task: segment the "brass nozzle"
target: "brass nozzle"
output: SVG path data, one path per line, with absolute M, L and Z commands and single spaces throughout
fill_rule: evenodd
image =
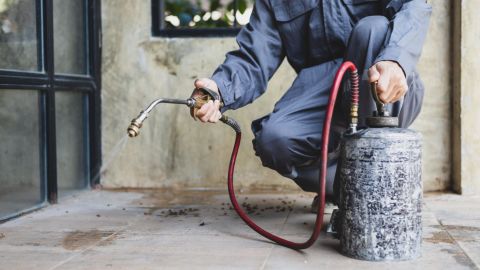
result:
M 142 127 L 142 124 L 147 117 L 148 117 L 148 113 L 142 111 L 139 115 L 139 116 L 132 120 L 130 124 L 127 129 L 128 136 L 132 138 L 138 136 L 140 132 L 140 128 Z
M 138 136 L 140 132 L 140 127 L 141 129 L 142 124 L 136 121 L 138 119 L 133 119 L 127 130 L 128 136 L 132 138 Z

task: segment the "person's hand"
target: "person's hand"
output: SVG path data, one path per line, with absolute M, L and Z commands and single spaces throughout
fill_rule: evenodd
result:
M 408 90 L 408 86 L 406 78 L 404 74 L 403 70 L 398 63 L 391 61 L 380 61 L 371 67 L 368 72 L 369 80 L 370 83 L 378 81 L 377 86 L 377 90 L 378 96 L 381 101 L 385 103 L 393 103 L 401 99 L 405 95 Z
M 210 101 L 202 106 L 196 113 L 196 117 L 202 122 L 207 122 L 214 123 L 218 122 L 222 115 L 219 109 L 220 107 L 220 101 L 216 100 L 217 101 Z M 202 88 L 207 88 L 218 93 L 219 93 L 218 87 L 216 83 L 212 80 L 207 78 L 203 78 L 195 80 L 194 85 L 196 90 L 192 93 L 192 97 L 205 95 L 197 89 Z

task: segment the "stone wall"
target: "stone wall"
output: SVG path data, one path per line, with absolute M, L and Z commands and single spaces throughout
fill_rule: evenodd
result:
M 223 61 L 225 53 L 237 47 L 233 38 L 180 38 L 172 39 L 151 37 L 150 0 L 145 0 L 102 0 L 103 38 L 102 140 L 105 161 L 109 159 L 108 155 L 114 146 L 124 135 L 128 122 L 156 97 L 187 97 L 191 93 L 194 78 L 209 76 L 216 66 Z M 103 175 L 102 184 L 107 187 L 153 187 L 176 186 L 225 188 L 225 176 L 234 136 L 230 129 L 222 125 L 204 125 L 192 121 L 185 107 L 164 105 L 159 107 L 146 122 L 139 138 L 130 140 L 126 148 Z M 451 185 L 450 146 L 451 105 L 450 34 L 450 1 L 433 1 L 434 12 L 426 44 L 419 68 L 427 89 L 423 111 L 413 127 L 424 135 L 424 188 L 428 191 L 448 189 Z M 236 177 L 240 186 L 254 188 L 270 187 L 287 188 L 296 188 L 292 182 L 261 166 L 259 159 L 254 155 L 251 145 L 252 134 L 249 129 L 251 121 L 270 112 L 274 104 L 294 80 L 295 74 L 285 62 L 272 80 L 268 92 L 250 106 L 227 114 L 238 119 L 245 133 L 238 161 Z

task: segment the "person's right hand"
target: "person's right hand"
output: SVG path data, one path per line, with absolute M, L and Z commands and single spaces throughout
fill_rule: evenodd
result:
M 377 87 L 377 92 L 380 100 L 384 103 L 393 103 L 403 98 L 408 90 L 408 85 L 406 77 L 401 66 L 397 62 L 391 61 L 380 61 L 375 64 L 370 68 L 368 72 L 369 78 L 370 83 L 374 82 L 378 82 Z
M 207 122 L 214 123 L 218 122 L 222 115 L 219 109 L 220 107 L 220 100 L 210 101 L 204 105 L 197 111 L 195 116 L 202 122 Z M 201 78 L 194 81 L 195 90 L 192 94 L 192 98 L 193 97 L 205 95 L 197 89 L 202 88 L 207 88 L 218 93 L 219 93 L 218 87 L 216 83 L 212 80 L 208 78 Z

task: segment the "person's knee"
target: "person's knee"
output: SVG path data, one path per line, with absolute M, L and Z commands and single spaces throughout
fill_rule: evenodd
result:
M 388 28 L 389 22 L 387 18 L 383 16 L 369 16 L 361 19 L 354 27 L 351 36 L 351 41 L 358 46 L 369 42 L 371 38 L 380 38 L 384 41 Z
M 386 33 L 388 29 L 389 22 L 387 18 L 383 16 L 368 16 L 358 21 L 353 30 L 353 35 L 367 36 L 371 33 Z
M 294 152 L 292 151 L 293 141 L 287 129 L 286 129 L 280 124 L 267 122 L 267 123 L 263 125 L 261 132 L 258 133 L 254 141 L 254 146 L 257 156 L 259 156 L 262 162 L 263 166 L 276 170 L 282 174 L 288 174 L 293 162 L 295 159 Z

